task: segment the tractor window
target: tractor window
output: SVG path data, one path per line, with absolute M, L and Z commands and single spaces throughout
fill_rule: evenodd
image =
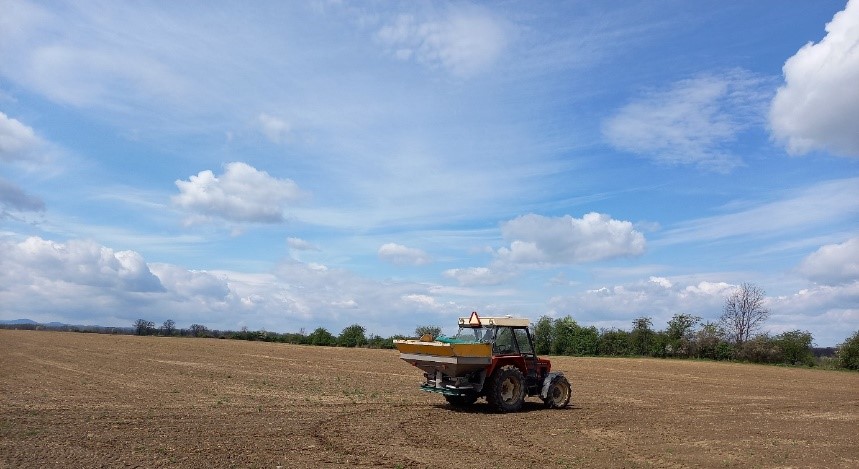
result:
M 526 329 L 516 329 L 514 330 L 516 341 L 518 344 L 520 352 L 524 355 L 530 355 L 534 354 Z
M 492 329 L 480 327 L 476 328 L 468 327 L 461 327 L 454 339 L 458 341 L 467 342 L 491 342 L 492 338 Z
M 518 352 L 513 336 L 512 329 L 508 327 L 498 327 L 496 333 L 495 341 L 493 351 L 496 354 L 517 354 Z

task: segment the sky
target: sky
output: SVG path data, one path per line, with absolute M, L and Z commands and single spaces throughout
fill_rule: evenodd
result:
M 859 0 L 664 1 L 340 2 L 216 2 L 0 1 L 0 319 L 128 327 L 137 319 L 230 330 L 309 331 L 322 326 L 335 333 L 356 322 L 373 335 L 411 334 L 418 325 L 436 325 L 452 333 L 459 315 L 570 316 L 583 326 L 629 329 L 635 317 L 649 316 L 657 330 L 681 312 L 717 322 L 727 294 L 745 281 L 764 289 L 770 315 L 765 332 L 810 331 L 819 346 L 835 346 L 859 328 Z

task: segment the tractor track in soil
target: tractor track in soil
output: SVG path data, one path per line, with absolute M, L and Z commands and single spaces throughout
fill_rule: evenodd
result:
M 470 409 L 452 410 L 441 396 L 418 390 L 422 372 L 398 359 L 396 351 L 315 347 L 227 340 L 166 338 L 0 330 L 0 467 L 435 467 L 439 466 L 616 467 L 859 467 L 859 449 L 854 441 L 859 422 L 859 373 L 689 361 L 551 357 L 554 368 L 565 372 L 574 387 L 571 407 L 548 411 L 537 398 L 528 398 L 521 413 L 498 414 L 482 398 Z

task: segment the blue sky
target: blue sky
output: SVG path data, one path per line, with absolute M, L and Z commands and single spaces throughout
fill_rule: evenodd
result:
M 633 317 L 650 316 L 659 329 L 677 312 L 717 320 L 726 294 L 742 282 L 755 283 L 767 292 L 768 331 L 809 330 L 820 346 L 836 345 L 859 325 L 859 1 L 685 2 L 253 2 L 3 2 L 0 20 L 0 318 L 127 326 L 137 318 L 222 329 L 250 328 L 282 332 L 324 326 L 335 332 L 355 322 L 380 335 L 412 332 L 418 324 L 452 325 L 466 313 L 570 316 L 586 326 L 629 328 Z

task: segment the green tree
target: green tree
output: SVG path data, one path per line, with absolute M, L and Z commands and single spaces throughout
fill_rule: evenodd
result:
M 733 346 L 725 340 L 725 333 L 719 324 L 708 322 L 703 324 L 700 330 L 695 334 L 692 355 L 698 358 L 705 358 L 717 360 L 724 360 L 733 358 L 734 350 Z
M 337 340 L 338 345 L 348 347 L 356 347 L 368 344 L 365 335 L 365 329 L 362 325 L 354 324 L 343 329 Z
M 441 327 L 437 326 L 429 325 L 421 326 L 416 327 L 415 331 L 416 337 L 420 338 L 421 337 L 427 334 L 433 338 L 438 337 L 441 333 Z
M 700 323 L 701 319 L 700 317 L 684 314 L 675 314 L 668 323 L 668 327 L 666 331 L 668 352 L 673 355 L 688 357 L 691 353 L 691 344 L 694 340 L 695 326 Z
M 750 362 L 757 363 L 783 363 L 785 360 L 781 349 L 773 338 L 766 333 L 759 334 L 752 338 L 745 341 L 736 347 L 736 358 Z
M 629 337 L 630 339 L 631 353 L 644 356 L 651 355 L 651 349 L 653 344 L 654 332 L 652 329 L 652 318 L 643 316 L 633 320 L 633 328 Z
M 784 360 L 787 364 L 812 366 L 814 365 L 813 342 L 813 338 L 811 333 L 807 331 L 794 330 L 777 335 L 774 339 L 775 344 L 779 347 Z
M 586 328 L 581 326 L 568 315 L 555 321 L 553 325 L 553 332 L 552 353 L 559 355 L 590 356 L 597 355 L 599 346 L 599 334 L 596 328 L 592 326 Z
M 854 370 L 859 370 L 859 331 L 856 331 L 853 335 L 840 344 L 837 349 L 837 356 L 839 361 L 839 365 L 843 368 Z
M 556 355 L 567 355 L 572 354 L 573 346 L 575 338 L 575 330 L 578 326 L 574 320 L 569 315 L 562 318 L 556 319 L 553 323 L 553 330 L 551 352 Z
M 553 319 L 547 315 L 543 315 L 535 324 L 533 333 L 535 350 L 537 354 L 548 354 L 552 353 L 552 346 L 554 339 L 554 330 Z
M 322 327 L 319 327 L 307 336 L 307 343 L 313 345 L 323 346 L 327 346 L 334 345 L 337 339 L 326 329 Z
M 605 356 L 626 356 L 631 355 L 630 340 L 630 334 L 627 330 L 611 329 L 609 330 L 603 330 L 600 335 L 599 348 L 599 354 Z

